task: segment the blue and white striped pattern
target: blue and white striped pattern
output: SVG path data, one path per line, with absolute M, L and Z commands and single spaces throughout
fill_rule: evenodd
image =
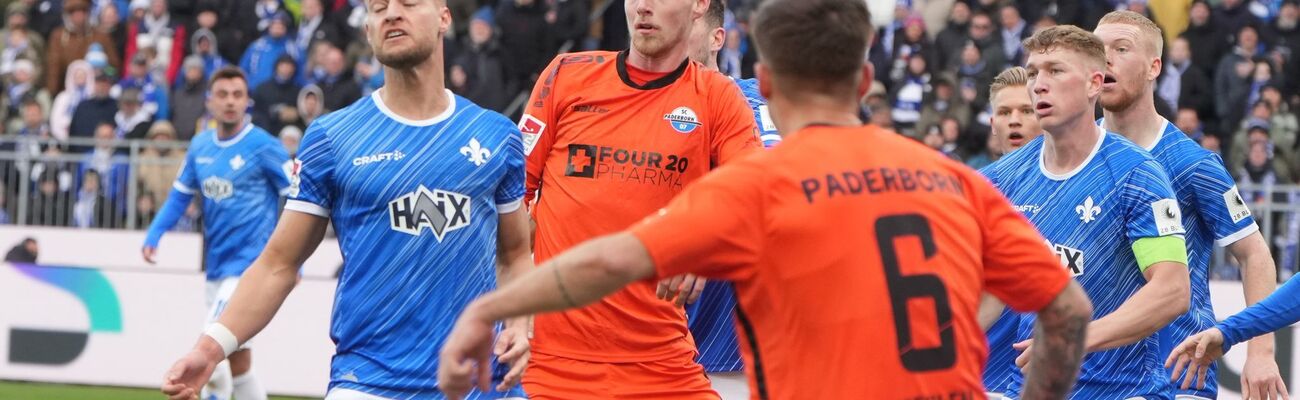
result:
M 278 218 L 279 196 L 288 189 L 289 183 L 282 166 L 289 160 L 287 152 L 279 142 L 262 129 L 247 123 L 239 134 L 228 140 L 219 140 L 214 129 L 205 130 L 192 139 L 184 164 L 172 187 L 177 191 L 191 195 L 201 195 L 203 199 L 203 210 L 206 274 L 209 281 L 238 276 L 256 259 L 269 239 Z
M 1012 390 L 1015 377 L 1018 368 L 1015 364 L 1015 360 L 1020 353 L 1011 347 L 1016 342 L 1019 326 L 1019 314 L 1005 308 L 997 320 L 986 332 L 989 349 L 989 354 L 983 374 L 983 382 L 987 392 L 1003 394 Z
M 331 335 L 337 346 L 331 367 L 330 388 L 345 388 L 390 398 L 441 398 L 436 379 L 438 353 L 457 316 L 472 299 L 494 288 L 498 214 L 519 210 L 523 195 L 524 160 L 520 132 L 507 118 L 446 92 L 453 101 L 442 115 L 429 120 L 409 121 L 389 111 L 377 92 L 314 122 L 303 139 L 298 191 L 286 205 L 288 209 L 332 218 L 344 259 L 333 308 Z M 417 215 L 415 234 L 398 230 L 389 203 L 405 196 L 440 191 L 458 193 L 469 198 L 468 225 L 436 235 L 427 225 L 442 226 L 433 212 Z M 502 394 L 473 393 L 469 398 L 495 398 Z M 448 203 L 438 205 L 437 212 L 453 206 Z M 505 370 L 498 365 L 497 379 Z
M 749 106 L 753 110 L 755 119 L 759 132 L 760 138 L 765 148 L 770 148 L 781 142 L 782 138 L 778 132 L 772 119 L 768 111 L 767 101 L 759 92 L 757 80 L 753 78 L 747 79 L 737 79 L 733 78 L 733 80 L 738 86 L 745 97 Z
M 1063 175 L 1050 174 L 1043 165 L 1042 154 L 1046 136 L 1037 138 L 1018 151 L 1011 153 L 988 168 L 988 176 L 1040 231 L 1065 262 L 1069 257 L 1079 269 L 1075 276 L 1094 304 L 1094 318 L 1112 313 L 1146 283 L 1130 246 L 1138 239 L 1183 233 L 1180 220 L 1165 215 L 1178 213 L 1169 180 L 1162 168 L 1150 155 L 1119 135 L 1105 133 L 1091 154 L 1077 170 Z M 1149 399 L 1172 399 L 1173 388 L 1165 371 L 1158 334 L 1137 343 L 1106 351 L 1091 353 L 1085 356 L 1079 380 L 1069 397 L 1078 399 L 1125 398 L 1139 396 Z M 1034 315 L 1021 315 L 1016 341 L 1030 339 L 1035 319 Z M 1015 368 L 1010 395 L 1016 398 L 1024 377 Z
M 1162 354 L 1166 354 L 1186 337 L 1214 326 L 1216 320 L 1210 299 L 1209 283 L 1209 265 L 1214 245 L 1227 246 L 1257 231 L 1257 227 L 1244 202 L 1237 204 L 1236 186 L 1219 156 L 1200 147 L 1173 124 L 1166 120 L 1162 135 L 1149 151 L 1165 168 L 1170 176 L 1182 210 L 1183 225 L 1187 230 L 1186 240 L 1191 284 L 1191 300 L 1189 312 L 1178 318 L 1162 331 Z M 1200 390 L 1179 390 L 1178 394 L 1187 394 L 1207 398 L 1217 398 L 1216 364 L 1210 366 L 1206 387 Z

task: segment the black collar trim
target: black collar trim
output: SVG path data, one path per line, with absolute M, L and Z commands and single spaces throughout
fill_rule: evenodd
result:
M 660 78 L 647 82 L 643 85 L 638 84 L 630 79 L 627 69 L 627 58 L 629 50 L 623 50 L 617 54 L 616 63 L 616 68 L 619 76 L 624 84 L 635 89 L 644 90 L 652 90 L 662 88 L 672 84 L 683 75 L 690 61 L 689 59 L 684 60 L 675 70 Z

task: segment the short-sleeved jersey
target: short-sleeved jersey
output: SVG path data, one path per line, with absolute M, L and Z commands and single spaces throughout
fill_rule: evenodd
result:
M 660 277 L 692 272 L 706 277 L 733 281 L 740 301 L 735 312 L 753 398 L 880 399 L 943 398 L 984 398 L 980 375 L 986 355 L 985 339 L 975 317 L 982 290 L 991 292 L 1020 312 L 1044 308 L 1070 281 L 1034 229 L 982 176 L 912 140 L 872 126 L 860 127 L 810 127 L 787 137 L 779 147 L 725 166 L 690 187 L 661 212 L 634 227 L 632 233 L 645 245 Z
M 443 113 L 429 120 L 411 121 L 390 112 L 377 91 L 347 107 L 317 119 L 306 132 L 295 168 L 295 185 L 285 209 L 332 219 L 344 260 L 333 306 L 331 336 L 337 347 L 331 366 L 330 388 L 340 387 L 391 398 L 441 398 L 436 386 L 437 355 L 457 316 L 471 300 L 495 288 L 498 215 L 519 210 L 523 195 L 524 162 L 521 138 L 513 122 L 447 91 L 451 102 Z
M 739 344 L 732 319 L 736 302 L 734 291 L 729 282 L 721 281 L 709 281 L 696 302 L 687 306 L 688 327 L 696 343 L 699 353 L 696 359 L 705 368 L 706 372 L 734 372 L 744 370 L 739 348 Z M 760 138 L 765 148 L 770 148 L 780 143 L 781 138 L 769 113 L 766 99 L 759 93 L 756 79 L 734 79 L 754 114 L 755 121 L 760 133 Z
M 208 281 L 239 276 L 258 256 L 268 241 L 278 219 L 279 197 L 289 189 L 289 182 L 281 167 L 289 158 L 282 144 L 263 130 L 247 122 L 236 136 L 227 140 L 220 140 L 214 129 L 205 130 L 193 138 L 183 164 L 173 185 L 175 190 L 192 195 L 201 195 L 204 227 L 206 274 Z
M 1146 280 L 1137 262 L 1132 245 L 1139 239 L 1183 234 L 1180 211 L 1168 178 L 1163 169 L 1150 155 L 1121 136 L 1098 129 L 1100 136 L 1087 159 L 1074 171 L 1060 175 L 1047 172 L 1042 156 L 1045 139 L 1041 136 L 988 167 L 985 174 L 1036 226 L 1065 267 L 1081 285 L 1094 303 L 1094 318 L 1112 313 L 1143 286 Z M 1158 335 L 1153 335 L 1134 344 L 1085 355 L 1079 379 L 1069 397 L 1081 399 L 1144 397 L 1148 399 L 1172 399 L 1173 389 L 1163 365 L 1165 355 L 1160 352 Z M 1020 315 L 1016 342 L 1031 338 L 1035 318 L 1031 315 Z M 1009 395 L 1016 396 L 1024 381 L 1017 367 Z
M 1214 326 L 1216 322 L 1209 293 L 1209 266 L 1214 246 L 1227 246 L 1259 230 L 1231 176 L 1227 172 L 1219 156 L 1200 147 L 1173 124 L 1166 120 L 1160 137 L 1148 150 L 1165 169 L 1170 177 L 1178 199 L 1186 234 L 1191 291 L 1189 312 L 1176 319 L 1162 331 L 1163 354 L 1167 354 L 1186 337 Z M 1210 398 L 1217 398 L 1216 364 L 1212 364 L 1203 389 L 1179 389 L 1178 393 Z
M 539 263 L 585 240 L 622 230 L 658 209 L 689 184 L 713 168 L 760 148 L 753 117 L 735 84 L 726 77 L 688 61 L 667 75 L 638 85 L 632 78 L 633 68 L 626 64 L 626 52 L 587 52 L 559 55 L 545 70 L 519 123 L 528 156 L 528 202 L 537 199 L 532 211 L 536 222 L 535 257 Z M 588 307 L 536 316 L 532 351 L 590 362 L 646 362 L 691 355 L 696 351 L 688 330 L 683 309 L 655 297 L 653 282 L 639 282 Z

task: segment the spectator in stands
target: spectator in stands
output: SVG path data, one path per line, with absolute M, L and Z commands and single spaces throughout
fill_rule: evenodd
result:
M 118 99 L 119 111 L 114 115 L 115 134 L 118 139 L 141 139 L 145 138 L 154 118 L 152 114 L 144 108 L 142 93 L 137 89 L 126 89 Z
M 302 88 L 298 95 L 297 101 L 298 113 L 301 119 L 300 128 L 305 128 L 311 124 L 316 118 L 328 111 L 322 107 L 322 102 L 323 94 L 321 88 L 313 84 L 309 84 Z
M 1217 7 L 1214 8 L 1213 12 L 1215 24 L 1228 32 L 1239 32 L 1243 27 L 1250 26 L 1259 26 L 1259 20 L 1251 13 L 1246 5 L 1244 0 L 1222 0 Z
M 933 80 L 932 89 L 926 96 L 922 112 L 918 121 L 918 126 L 928 126 L 937 124 L 943 119 L 949 117 L 956 119 L 960 126 L 967 126 L 970 122 L 971 108 L 958 94 L 953 82 L 947 78 L 941 76 Z
M 988 90 L 993 78 L 1000 69 L 990 64 L 982 54 L 980 48 L 972 42 L 967 44 L 961 54 L 961 62 L 955 72 L 960 98 L 966 103 L 970 105 L 973 112 L 986 109 L 987 104 Z
M 927 146 L 941 153 L 947 157 L 956 160 L 957 157 L 944 149 L 945 145 L 941 127 L 938 125 L 932 125 L 925 128 L 925 133 L 921 136 L 920 141 Z
M 125 148 L 119 147 L 123 144 L 117 135 L 115 125 L 106 122 L 98 125 L 95 132 L 95 145 L 92 150 L 84 156 L 79 168 L 78 175 L 81 181 L 87 180 L 87 171 L 92 170 L 96 171 L 105 195 L 114 206 L 122 211 L 126 209 L 126 196 L 129 183 L 129 167 L 130 163 Z
M 324 65 L 326 75 L 324 79 L 317 83 L 324 94 L 323 103 L 325 109 L 330 111 L 342 109 L 361 97 L 360 86 L 346 69 L 346 60 L 342 51 L 331 46 L 325 54 Z
M 890 87 L 897 90 L 900 82 L 909 74 L 908 70 L 913 56 L 919 56 L 928 67 L 933 59 L 933 47 L 925 33 L 925 24 L 919 16 L 910 16 L 904 21 L 901 33 L 894 36 L 893 49 L 894 58 L 887 76 L 893 83 Z
M 96 75 L 94 87 L 91 97 L 83 100 L 76 107 L 69 129 L 69 138 L 89 138 L 95 136 L 97 127 L 104 123 L 112 124 L 118 111 L 118 103 L 110 97 L 110 93 L 113 77 L 106 73 L 101 72 Z M 74 153 L 82 153 L 91 149 L 86 146 L 75 145 L 70 147 L 70 151 Z
M 209 30 L 201 29 L 196 31 L 191 41 L 195 50 L 193 54 L 201 59 L 204 68 L 203 77 L 206 79 L 217 70 L 229 64 L 229 62 L 216 52 L 217 47 L 216 36 Z M 177 81 L 175 86 L 179 86 L 181 82 Z
M 995 33 L 996 28 L 991 17 L 984 13 L 977 13 L 972 16 L 969 34 L 971 40 L 978 49 L 981 63 L 988 66 L 993 71 L 1000 71 L 1008 64 L 1003 48 L 1001 35 Z M 963 64 L 968 64 L 964 54 L 966 50 L 963 51 Z M 980 96 L 984 98 L 988 96 Z
M 277 14 L 287 12 L 281 0 L 257 0 L 253 10 L 256 17 L 256 26 L 257 32 L 262 33 L 266 32 L 270 27 L 274 20 L 278 18 Z
M 1189 107 L 1207 116 L 1213 115 L 1214 107 L 1212 85 L 1206 70 L 1192 61 L 1192 53 L 1189 41 L 1184 37 L 1176 38 L 1169 48 L 1168 54 L 1163 65 L 1162 74 L 1157 85 L 1157 96 L 1175 110 L 1181 107 Z
M 44 226 L 68 226 L 70 219 L 70 205 L 68 192 L 60 189 L 58 172 L 53 169 L 47 169 L 38 175 L 36 189 L 30 197 L 26 224 Z
M 94 169 L 90 169 L 85 172 L 73 206 L 72 215 L 73 226 L 80 228 L 102 228 L 109 229 L 119 227 L 119 215 L 100 188 L 101 179 L 98 172 Z
M 870 123 L 887 130 L 894 130 L 894 123 L 892 119 L 892 108 L 887 104 L 883 102 L 870 106 Z
M 1242 28 L 1238 34 L 1237 45 L 1233 47 L 1232 52 L 1225 55 L 1216 68 L 1215 84 L 1215 108 L 1224 132 L 1234 132 L 1239 125 L 1246 111 L 1248 98 L 1250 94 L 1255 66 L 1252 58 L 1257 54 L 1258 42 L 1258 34 L 1254 27 L 1248 25 Z
M 1026 56 L 1020 42 L 1032 35 L 1032 30 L 1028 28 L 1028 24 L 1021 16 L 1019 11 L 1014 4 L 1006 3 L 999 10 L 1001 28 L 999 32 L 1002 42 L 1003 55 L 1009 64 L 1014 65 L 1023 65 Z
M 1173 124 L 1186 135 L 1197 143 L 1201 143 L 1206 135 L 1202 124 L 1196 110 L 1189 107 L 1178 108 L 1176 119 Z
M 142 147 L 138 161 L 137 176 L 142 190 L 157 193 L 169 193 L 186 153 L 184 149 L 179 149 L 172 147 L 177 144 L 175 127 L 169 121 L 156 121 L 149 130 L 148 137 L 150 144 Z
M 194 136 L 197 131 L 198 120 L 202 117 L 206 110 L 205 106 L 207 85 L 203 62 L 198 56 L 189 56 L 183 64 L 182 82 L 173 89 L 172 96 L 173 120 L 176 131 L 176 139 L 187 142 Z M 157 193 L 167 193 L 167 191 L 161 191 Z
M 193 31 L 206 30 L 213 35 L 214 47 L 221 60 L 240 60 L 245 48 L 241 39 L 242 31 L 231 24 L 224 24 L 223 15 L 220 11 L 218 0 L 200 0 L 197 4 L 195 22 Z M 185 48 L 185 54 L 192 55 L 196 53 L 196 42 L 194 38 L 198 35 L 192 35 Z M 249 39 L 250 43 L 255 37 Z
M 947 24 L 937 35 L 934 41 L 935 47 L 933 67 L 937 70 L 947 71 L 956 69 L 960 62 L 960 54 L 970 39 L 968 32 L 970 28 L 971 11 L 969 5 L 963 1 L 955 1 L 952 6 Z
M 591 11 L 591 5 L 589 0 L 547 0 L 551 10 L 545 15 L 552 42 L 548 55 L 553 56 L 567 42 L 571 42 L 573 47 L 568 51 L 577 51 L 584 48 L 584 41 L 588 34 L 589 28 L 589 15 Z
M 157 51 L 157 59 L 166 65 L 166 77 L 168 82 L 173 81 L 178 74 L 184 55 L 184 47 L 185 41 L 188 36 L 185 25 L 171 15 L 167 8 L 167 0 L 148 0 L 148 10 L 141 20 L 129 26 L 127 37 L 133 39 L 126 42 L 125 59 L 130 60 L 134 58 L 139 48 L 139 41 L 143 39 L 151 42 Z
M 1207 74 L 1212 77 L 1217 74 L 1217 65 L 1226 53 L 1231 50 L 1232 36 L 1237 32 L 1225 30 L 1218 25 L 1214 23 L 1210 6 L 1205 0 L 1195 0 L 1189 10 L 1189 24 L 1187 28 L 1180 36 L 1192 44 L 1191 55 L 1192 63 L 1204 69 Z
M 24 98 L 30 97 L 40 103 L 42 107 L 49 108 L 51 104 L 50 93 L 36 83 L 36 67 L 30 60 L 20 59 L 14 63 L 13 72 L 10 77 L 5 94 L 0 100 L 0 104 L 4 105 L 3 115 L 8 115 L 4 120 L 5 124 L 0 126 L 8 126 L 19 119 L 18 108 Z
M 332 19 L 325 18 L 322 0 L 303 0 L 301 4 L 301 22 L 294 37 L 296 48 L 302 51 L 308 50 L 314 41 L 327 41 L 338 47 L 344 47 L 346 44 L 338 26 Z
M 462 52 L 452 63 L 449 87 L 455 92 L 485 108 L 500 112 L 504 111 L 513 94 L 507 91 L 505 80 L 505 71 L 502 56 L 493 35 L 493 15 L 489 9 L 485 7 L 475 13 L 470 23 L 469 34 Z
M 38 32 L 28 29 L 27 24 L 27 6 L 22 2 L 13 2 L 8 5 L 6 12 L 6 22 L 4 29 L 0 29 L 0 74 L 8 74 L 13 68 L 14 62 L 20 59 L 26 59 L 39 66 L 43 66 L 45 46 L 44 38 L 40 36 Z
M 514 94 L 532 87 L 537 75 L 548 61 L 550 39 L 546 21 L 547 7 L 543 0 L 502 0 L 498 5 L 495 20 L 500 29 L 500 43 L 503 54 L 510 54 L 510 62 L 504 64 L 506 75 L 508 93 Z
M 273 15 L 265 35 L 254 41 L 244 54 L 240 61 L 240 67 L 247 74 L 249 87 L 255 88 L 274 77 L 276 73 L 278 59 L 286 55 L 296 59 L 301 57 L 296 44 L 291 38 L 287 36 L 290 17 L 286 12 L 280 12 Z
M 362 96 L 368 96 L 383 85 L 384 81 L 384 73 L 382 67 L 374 56 L 372 51 L 366 50 L 358 59 L 354 67 L 354 72 L 356 77 L 360 83 Z
M 30 3 L 25 0 L 21 2 L 28 5 L 28 22 L 30 27 L 42 38 L 49 38 L 54 29 L 63 24 L 63 0 L 39 0 Z
M 901 133 L 915 138 L 919 132 L 916 124 L 920 117 L 925 94 L 929 89 L 930 75 L 927 70 L 925 58 L 919 53 L 914 53 L 906 58 L 907 68 L 903 76 L 896 80 L 893 85 L 894 91 L 891 103 L 893 107 L 892 116 L 896 129 Z
M 297 62 L 287 55 L 282 55 L 276 63 L 274 77 L 258 86 L 252 92 L 253 107 L 252 118 L 254 124 L 273 133 L 278 133 L 284 126 L 297 123 L 299 119 L 296 107 L 296 100 L 301 87 L 296 83 L 297 71 Z
M 82 100 L 91 97 L 94 89 L 94 73 L 90 64 L 83 60 L 75 60 L 69 67 L 65 79 L 65 90 L 56 95 L 50 109 L 50 129 L 54 137 L 60 140 L 67 140 L 69 136 L 69 130 L 74 111 Z
M 43 106 L 33 98 L 29 97 L 22 100 L 20 108 L 21 119 L 17 129 L 11 129 L 10 132 L 15 132 L 18 137 L 30 138 L 44 141 L 54 139 L 50 131 L 45 114 Z M 50 145 L 42 144 L 34 147 L 36 155 L 37 155 Z
M 170 115 L 170 106 L 165 88 L 160 82 L 154 80 L 153 76 L 149 72 L 147 56 L 137 53 L 127 69 L 128 74 L 119 81 L 111 90 L 111 94 L 120 98 L 125 91 L 130 90 L 138 91 L 142 101 L 144 111 L 159 119 L 168 119 Z
M 1283 98 L 1290 98 L 1300 92 L 1300 1 L 1294 0 L 1285 0 L 1281 5 L 1278 17 L 1268 28 L 1268 36 L 1278 45 L 1278 50 L 1285 49 L 1290 56 L 1280 75 L 1288 77 L 1282 88 Z
M 125 54 L 128 35 L 127 37 L 128 30 L 122 23 L 123 19 L 118 6 L 113 3 L 105 3 L 98 14 L 95 30 L 105 35 L 109 38 L 114 50 Z
M 1266 126 L 1255 125 L 1251 127 L 1247 134 L 1248 140 L 1247 159 L 1238 169 L 1238 181 L 1246 185 L 1264 186 L 1293 184 L 1294 180 L 1289 171 L 1274 155 L 1275 145 L 1269 137 L 1269 133 Z M 1243 193 L 1243 197 L 1248 201 L 1269 201 L 1258 194 Z
M 136 201 L 135 222 L 134 227 L 138 228 L 150 226 L 157 213 L 156 201 L 154 192 L 150 191 L 142 191 L 137 196 Z
M 1204 135 L 1201 142 L 1201 147 L 1211 152 L 1221 156 L 1223 155 L 1221 141 L 1218 136 L 1210 135 Z
M 28 237 L 7 252 L 4 261 L 7 262 L 12 262 L 33 264 L 37 263 L 39 252 L 39 246 L 35 239 Z M 4 224 L 10 223 L 6 215 Z
M 1300 121 L 1290 105 L 1283 101 L 1279 85 L 1271 84 L 1264 87 L 1261 91 L 1260 101 L 1268 107 L 1271 113 L 1270 124 L 1270 136 L 1279 147 L 1279 154 L 1284 155 L 1288 161 L 1292 158 L 1290 154 L 1294 153 L 1296 147 L 1300 142 L 1297 138 L 1300 133 Z
M 301 129 L 292 125 L 284 127 L 279 133 L 279 138 L 282 144 L 285 148 L 291 159 L 296 158 L 300 145 L 303 133 Z M 286 171 L 286 176 L 292 176 L 290 171 Z
M 88 17 L 89 4 L 87 0 L 64 0 L 65 25 L 55 28 L 48 41 L 47 67 L 45 71 L 47 91 L 54 93 L 64 90 L 64 75 L 69 65 L 74 61 L 85 57 L 92 43 L 99 44 L 106 57 L 107 64 L 117 69 L 121 67 L 119 55 L 107 35 L 90 28 Z

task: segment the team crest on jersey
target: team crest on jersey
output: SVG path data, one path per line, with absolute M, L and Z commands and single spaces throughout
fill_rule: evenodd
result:
M 209 177 L 201 182 L 203 195 L 215 202 L 219 202 L 233 195 L 233 184 L 228 180 L 216 177 Z
M 1233 223 L 1239 222 L 1251 215 L 1250 211 L 1240 194 L 1238 189 L 1235 185 L 1227 191 L 1223 193 L 1224 202 Z
M 468 157 L 467 160 L 477 166 L 481 166 L 486 163 L 491 154 L 489 149 L 482 147 L 481 143 L 474 138 L 471 138 L 468 144 L 459 149 L 460 154 Z
M 664 115 L 663 119 L 669 122 L 670 126 L 679 133 L 686 134 L 693 132 L 697 127 L 701 125 L 695 112 L 690 107 L 678 107 L 668 114 Z
M 471 214 L 471 198 L 463 194 L 441 190 L 430 190 L 421 184 L 416 190 L 389 202 L 391 229 L 418 237 L 424 228 L 428 228 L 440 243 L 449 232 L 469 226 Z
M 1082 204 L 1075 207 L 1075 212 L 1080 215 L 1081 220 L 1084 224 L 1094 221 L 1101 212 L 1101 208 L 1098 204 L 1094 204 L 1094 199 L 1089 195 Z
M 233 158 L 229 160 L 229 164 L 232 170 L 238 170 L 243 167 L 246 163 L 242 156 L 237 154 Z

